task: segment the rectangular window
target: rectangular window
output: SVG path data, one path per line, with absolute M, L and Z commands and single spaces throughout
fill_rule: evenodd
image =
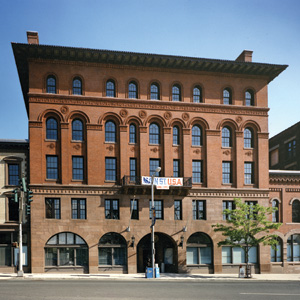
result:
M 162 219 L 163 221 L 163 201 L 161 200 L 154 200 L 155 215 L 156 219 Z M 150 207 L 149 214 L 149 218 L 152 219 L 152 208 L 151 199 L 149 202 L 149 209 Z
M 193 219 L 196 220 L 206 220 L 206 200 L 193 200 L 192 205 L 193 203 Z
M 177 159 L 174 159 L 173 162 L 173 177 L 180 177 L 180 166 L 179 162 L 181 162 Z
M 72 219 L 86 219 L 86 199 L 73 199 L 71 200 L 72 204 Z
M 137 172 L 137 159 L 135 158 L 130 158 L 130 181 L 135 182 L 136 182 Z
M 293 140 L 289 142 L 286 145 L 286 156 L 287 160 L 289 160 L 295 157 L 296 157 L 296 140 Z
M 131 199 L 131 219 L 133 219 L 138 220 L 139 218 L 138 202 L 138 200 L 136 199 Z
M 227 209 L 227 210 L 231 210 L 235 209 L 235 206 L 234 201 L 223 201 L 223 220 L 230 220 L 230 214 L 224 214 L 224 210 Z
M 106 199 L 105 202 L 105 218 L 108 219 L 120 219 L 119 214 L 119 200 L 115 199 Z
M 227 161 L 223 161 L 222 164 L 222 183 L 225 184 L 231 184 L 232 182 L 232 162 Z
M 11 198 L 8 198 L 9 203 L 8 201 L 9 217 L 9 221 L 19 221 L 19 203 L 14 201 L 14 197 L 9 197 Z
M 226 246 L 222 247 L 222 264 L 239 264 L 244 263 L 246 262 L 246 258 L 245 251 L 243 248 L 237 247 Z M 248 261 L 253 264 L 257 263 L 257 248 L 258 247 L 254 246 L 249 249 L 248 256 Z
M 247 184 L 253 184 L 254 182 L 254 166 L 253 162 L 245 162 L 244 165 L 244 183 Z
M 72 176 L 73 180 L 83 180 L 84 178 L 84 161 L 82 156 L 73 156 L 72 159 Z
M 157 175 L 158 174 L 154 171 L 159 167 L 160 167 L 160 159 L 150 159 L 150 176 L 154 175 L 153 174 Z
M 182 201 L 180 200 L 174 200 L 174 219 L 177 220 L 182 220 Z
M 193 183 L 201 183 L 202 181 L 202 161 L 197 160 L 193 160 L 192 163 L 192 177 Z
M 247 217 L 249 218 L 250 217 L 251 219 L 255 219 L 256 212 L 253 211 L 254 206 L 257 204 L 257 201 L 247 201 L 245 202 L 249 207 L 249 213 Z
M 60 199 L 58 198 L 46 198 L 45 200 L 46 218 L 55 219 L 59 219 L 61 218 L 60 213 Z
M 46 178 L 49 179 L 58 179 L 58 157 L 56 156 L 51 155 L 47 155 L 46 158 Z
M 105 160 L 105 180 L 111 181 L 115 181 L 117 180 L 116 165 L 117 163 L 116 158 L 110 157 L 106 157 Z
M 19 185 L 19 177 L 20 173 L 19 164 L 8 164 L 8 185 L 15 185 L 15 186 Z

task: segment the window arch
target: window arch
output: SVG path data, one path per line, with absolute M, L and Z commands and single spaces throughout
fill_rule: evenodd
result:
M 222 147 L 232 147 L 232 140 L 231 129 L 227 126 L 226 126 L 222 128 Z
M 245 93 L 245 105 L 248 106 L 254 106 L 254 94 L 252 90 L 247 90 Z
M 45 264 L 46 268 L 55 266 L 60 267 L 69 266 L 88 267 L 88 247 L 86 243 L 80 236 L 70 232 L 64 232 L 55 235 L 50 238 L 47 242 L 45 246 Z
M 202 101 L 202 90 L 200 86 L 195 86 L 193 89 L 193 102 L 196 103 L 201 103 Z
M 180 137 L 179 128 L 178 126 L 174 126 L 173 129 L 173 145 L 179 145 L 180 143 Z
M 135 143 L 133 144 L 137 143 L 137 139 L 136 126 L 135 124 L 130 124 L 129 129 L 129 143 Z
M 245 128 L 244 133 L 244 148 L 254 148 L 254 147 L 253 130 L 250 128 Z
M 201 127 L 197 125 L 194 125 L 192 128 L 192 146 L 201 146 L 202 144 L 202 134 Z
M 74 119 L 72 122 L 72 140 L 77 141 L 82 141 L 84 140 L 83 127 L 83 122 L 79 119 Z
M 133 99 L 137 99 L 138 97 L 138 90 L 136 82 L 132 81 L 131 81 L 128 86 L 128 97 Z
M 115 83 L 114 81 L 110 79 L 110 81 L 109 79 L 106 83 L 106 97 L 116 97 Z
M 178 102 L 181 101 L 181 89 L 180 85 L 176 84 L 174 86 L 173 84 L 172 91 L 172 101 Z
M 275 199 L 273 200 L 272 201 L 272 208 L 274 209 L 272 213 L 272 222 L 276 223 L 279 222 L 279 201 Z
M 274 250 L 271 246 L 271 262 L 282 262 L 282 244 L 283 244 L 281 239 L 278 236 L 277 238 L 278 243 L 275 247 L 275 249 Z
M 47 77 L 46 84 L 46 91 L 47 93 L 56 94 L 56 80 L 55 76 L 51 75 Z
M 160 98 L 160 92 L 159 85 L 156 83 L 152 83 L 150 89 L 150 99 L 153 100 L 159 100 Z
M 293 224 L 294 222 L 296 223 L 300 223 L 300 200 L 296 199 L 292 202 L 292 220 Z
M 189 237 L 187 241 L 187 246 L 186 257 L 187 265 L 209 264 L 213 263 L 212 262 L 212 244 L 211 240 L 209 236 L 205 234 L 200 232 L 196 232 Z
M 98 251 L 99 265 L 102 266 L 126 266 L 127 262 L 126 260 L 127 254 L 126 255 L 127 245 L 125 239 L 119 234 L 112 232 L 110 232 L 101 237 L 100 242 L 99 240 Z
M 79 77 L 75 77 L 73 80 L 73 95 L 82 95 L 82 81 Z
M 58 124 L 57 120 L 53 117 L 49 117 L 46 121 L 46 139 L 57 140 L 58 138 Z
M 116 142 L 116 124 L 112 121 L 110 120 L 105 123 L 105 142 Z
M 160 144 L 160 129 L 159 125 L 155 123 L 151 123 L 149 127 L 149 143 L 152 144 Z
M 295 261 L 299 262 L 300 260 L 300 234 L 296 234 L 290 236 L 287 241 L 287 261 Z
M 232 104 L 232 96 L 231 89 L 229 88 L 225 88 L 223 91 L 223 104 L 230 105 L 228 104 Z

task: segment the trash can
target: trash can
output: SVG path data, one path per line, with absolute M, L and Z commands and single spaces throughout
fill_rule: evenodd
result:
M 147 267 L 146 270 L 146 278 L 153 278 L 153 269 L 149 267 Z

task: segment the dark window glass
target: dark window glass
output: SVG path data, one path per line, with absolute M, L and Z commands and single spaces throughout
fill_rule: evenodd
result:
M 137 175 L 137 162 L 136 158 L 130 158 L 130 181 L 134 181 L 135 182 L 137 178 L 136 179 Z
M 292 204 L 292 222 L 299 223 L 300 223 L 300 201 L 298 200 L 294 200 Z
M 250 128 L 246 128 L 244 131 L 244 148 L 253 148 L 253 137 L 252 130 Z
M 86 219 L 86 199 L 72 199 L 72 219 Z
M 231 131 L 229 127 L 225 127 L 223 128 L 222 129 L 222 147 L 231 147 L 232 145 Z
M 179 102 L 177 101 L 181 101 L 181 89 L 179 85 L 174 85 L 172 88 L 172 101 Z
M 134 124 L 130 124 L 129 131 L 129 142 L 131 143 L 135 143 L 137 142 L 136 133 L 136 126 Z
M 180 139 L 179 130 L 178 126 L 174 126 L 173 129 L 173 145 L 179 145 L 180 143 Z
M 159 86 L 156 84 L 151 84 L 150 93 L 150 99 L 153 100 L 158 100 L 160 99 Z
M 156 171 L 155 171 L 159 166 L 160 168 L 160 159 L 150 159 L 150 176 L 154 175 L 152 174 L 156 175 Z
M 201 128 L 197 125 L 196 125 L 192 127 L 192 145 L 195 146 L 200 146 L 202 145 Z
M 119 219 L 119 200 L 113 199 L 106 199 L 105 202 L 105 218 L 108 219 Z
M 201 183 L 202 181 L 202 161 L 197 160 L 193 160 L 192 163 L 192 179 L 193 183 Z
M 223 92 L 223 104 L 228 104 L 226 105 L 232 104 L 232 98 L 230 89 L 224 89 Z
M 73 175 L 72 179 L 75 180 L 83 180 L 84 178 L 84 161 L 82 156 L 73 156 L 72 159 L 72 175 Z
M 46 218 L 56 219 L 60 219 L 60 199 L 58 198 L 46 198 L 45 200 Z
M 12 197 L 8 199 L 9 203 L 8 201 L 9 217 L 9 221 L 19 221 L 19 203 L 14 201 L 14 197 Z M 0 243 L 1 245 L 1 241 Z
M 52 118 L 48 118 L 46 122 L 46 139 L 57 140 L 58 136 L 58 125 L 56 119 Z
M 286 152 L 287 160 L 290 160 L 294 158 L 295 156 L 296 158 L 296 140 L 293 140 L 289 142 L 286 145 Z
M 108 142 L 116 142 L 116 126 L 114 122 L 112 121 L 107 121 L 105 124 L 105 141 Z
M 163 219 L 163 201 L 161 200 L 154 200 L 155 217 L 157 219 Z M 152 208 L 151 199 L 149 202 L 149 218 L 152 219 Z
M 193 219 L 196 220 L 206 220 L 206 200 L 193 200 Z
M 19 185 L 19 176 L 20 172 L 19 168 L 19 164 L 10 164 L 12 163 L 8 164 L 8 185 Z
M 222 163 L 222 183 L 224 184 L 228 184 L 232 183 L 232 162 L 224 161 Z
M 74 119 L 72 123 L 72 140 L 77 141 L 83 141 L 83 124 L 81 120 L 78 119 Z
M 254 106 L 254 95 L 253 91 L 249 90 L 248 89 L 245 93 L 245 105 L 248 106 Z
M 139 218 L 138 200 L 136 199 L 131 199 L 131 219 L 134 219 L 138 220 Z
M 224 212 L 225 209 L 230 210 L 234 210 L 235 208 L 235 206 L 234 201 L 223 201 L 223 212 Z M 230 220 L 230 214 L 225 214 L 223 213 L 223 220 Z
M 256 207 L 254 206 L 258 204 L 257 201 L 245 201 L 245 202 L 249 207 L 249 215 L 248 213 L 247 218 L 254 219 L 256 219 L 256 214 L 257 214 L 253 209 Z
M 48 155 L 50 156 L 46 156 L 46 173 L 47 179 L 58 179 L 58 157 L 56 156 L 52 156 Z
M 182 201 L 180 200 L 174 200 L 174 219 L 177 220 L 182 220 Z
M 155 123 L 151 123 L 149 129 L 149 143 L 152 144 L 160 144 L 160 129 L 159 125 L 158 125 Z
M 299 262 L 300 260 L 300 235 L 298 234 L 294 234 L 289 237 L 287 241 L 287 261 L 294 261 Z
M 82 95 L 82 82 L 80 78 L 75 78 L 73 81 L 73 95 Z
M 180 177 L 180 161 L 178 159 L 174 159 L 173 162 L 173 177 Z
M 116 93 L 115 95 L 115 84 L 113 80 L 108 80 L 106 83 L 106 96 L 109 97 L 115 97 Z
M 272 208 L 275 209 L 276 209 L 276 210 L 272 212 L 272 222 L 276 223 L 279 222 L 279 201 L 277 200 L 273 200 L 272 203 Z
M 111 158 L 105 158 L 105 180 L 112 181 L 116 181 L 117 177 L 116 168 L 116 158 L 109 157 Z
M 53 76 L 48 76 L 47 79 L 46 87 L 46 91 L 47 93 L 56 94 L 56 78 Z
M 253 184 L 254 182 L 254 166 L 252 162 L 245 162 L 244 165 L 244 180 L 245 184 Z
M 201 103 L 202 101 L 201 88 L 199 87 L 194 87 L 193 92 L 193 102 L 196 103 Z
M 129 85 L 129 98 L 136 99 L 138 98 L 138 94 L 137 85 L 135 82 L 130 82 Z

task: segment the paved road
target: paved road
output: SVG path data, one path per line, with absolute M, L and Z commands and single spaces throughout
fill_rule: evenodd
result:
M 41 300 L 66 299 L 71 300 L 84 299 L 84 300 L 107 299 L 120 299 L 124 300 L 131 299 L 203 299 L 207 300 L 212 299 L 233 300 L 238 299 L 249 300 L 256 299 L 271 300 L 278 299 L 291 300 L 300 299 L 300 282 L 265 282 L 249 281 L 245 282 L 211 281 L 200 281 L 196 282 L 186 281 L 185 282 L 141 280 L 130 281 L 120 280 L 99 280 L 95 281 L 87 280 L 50 280 L 46 281 L 42 280 L 11 280 L 7 281 L 0 281 L 0 299 L 11 300 L 24 300 L 22 299 Z

